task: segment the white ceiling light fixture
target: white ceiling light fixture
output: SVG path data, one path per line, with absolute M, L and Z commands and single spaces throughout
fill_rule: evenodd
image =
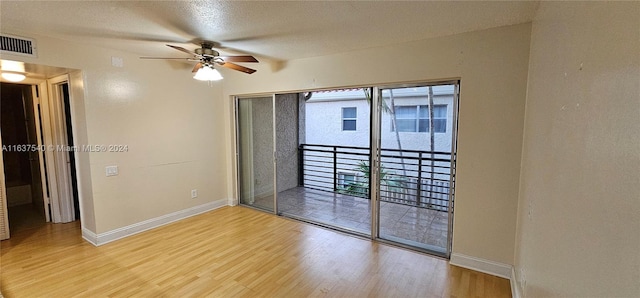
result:
M 2 77 L 8 81 L 13 82 L 19 82 L 23 81 L 26 77 L 24 74 L 16 72 L 7 72 L 3 71 L 1 75 Z
M 219 71 L 214 68 L 213 65 L 205 64 L 203 64 L 201 68 L 199 68 L 193 77 L 194 79 L 202 81 L 215 81 L 222 80 L 223 78 Z

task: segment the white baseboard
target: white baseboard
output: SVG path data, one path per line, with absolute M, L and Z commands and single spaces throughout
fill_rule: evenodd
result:
M 116 229 L 102 233 L 96 234 L 88 230 L 82 229 L 82 237 L 93 245 L 98 246 L 120 239 L 145 231 L 155 228 L 180 220 L 228 205 L 228 200 L 226 199 L 219 200 L 193 207 L 168 214 Z
M 512 270 L 512 266 L 510 265 L 492 261 L 456 253 L 452 253 L 450 260 L 450 264 L 461 267 L 481 272 L 500 277 L 507 279 L 511 279 Z
M 94 245 L 94 246 L 98 246 L 98 240 L 97 235 L 93 232 L 85 228 L 82 228 L 82 238 L 86 240 L 88 242 Z
M 511 275 L 510 280 L 512 297 L 515 298 L 521 298 L 522 296 L 520 290 L 520 288 L 517 281 L 518 281 L 516 274 L 515 267 L 512 266 Z
M 228 198 L 228 205 L 231 206 L 237 206 L 238 204 L 238 200 L 234 198 Z

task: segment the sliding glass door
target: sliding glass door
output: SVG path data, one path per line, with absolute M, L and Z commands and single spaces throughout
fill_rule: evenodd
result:
M 453 82 L 448 84 L 393 88 L 384 88 L 379 90 L 381 112 L 379 119 L 379 151 L 376 157 L 379 163 L 378 171 L 379 183 L 377 200 L 378 218 L 378 234 L 379 238 L 422 249 L 444 256 L 449 255 L 453 206 L 453 190 L 455 163 L 455 139 L 457 108 L 457 83 Z
M 237 121 L 237 130 L 238 164 L 239 200 L 240 204 L 249 206 L 273 212 L 275 204 L 274 191 L 275 179 L 274 162 L 274 121 L 273 96 L 245 98 L 238 98 L 236 103 Z
M 237 99 L 238 192 L 240 204 L 262 209 L 281 215 L 412 247 L 446 257 L 450 254 L 455 174 L 455 151 L 457 123 L 458 82 L 395 87 L 355 88 L 316 91 Z
M 369 182 L 370 140 L 370 87 L 313 91 L 299 94 L 276 94 L 276 121 L 278 196 L 278 214 L 349 232 L 369 236 L 371 232 L 371 207 Z

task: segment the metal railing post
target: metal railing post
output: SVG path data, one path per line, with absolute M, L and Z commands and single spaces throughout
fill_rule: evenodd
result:
M 337 147 L 335 146 L 333 146 L 333 172 L 334 176 L 333 183 L 334 192 L 337 191 L 337 182 L 338 178 L 337 167 Z
M 300 144 L 298 150 L 298 186 L 304 186 L 304 147 L 303 149 L 304 144 Z
M 422 152 L 420 152 L 418 158 L 418 170 L 417 187 L 416 202 L 416 206 L 420 206 L 421 200 L 421 189 L 422 185 L 421 181 L 422 177 Z
M 446 181 L 444 177 L 438 176 L 430 179 L 429 173 L 436 175 L 445 175 L 435 171 L 436 167 L 446 169 L 446 166 L 436 164 L 432 167 L 429 161 L 444 163 L 451 162 L 451 158 L 441 157 L 431 157 L 430 151 L 402 150 L 413 154 L 404 157 L 405 161 L 410 160 L 407 164 L 417 167 L 410 171 L 417 171 L 417 175 L 411 174 L 406 176 L 389 173 L 385 180 L 400 181 L 400 185 L 392 186 L 378 182 L 380 189 L 380 193 L 371 193 L 371 189 L 360 189 L 361 184 L 355 183 L 353 187 L 341 188 L 346 186 L 344 178 L 340 176 L 340 169 L 349 170 L 344 167 L 355 166 L 354 162 L 362 161 L 362 156 L 370 156 L 370 153 L 351 150 L 371 150 L 363 147 L 329 145 L 299 144 L 298 149 L 298 166 L 299 175 L 297 179 L 300 186 L 311 189 L 353 196 L 372 197 L 376 195 L 378 201 L 386 201 L 403 205 L 440 211 L 446 211 L 445 196 L 453 191 L 453 183 Z M 396 149 L 379 149 L 381 158 L 393 158 L 397 155 L 385 155 L 386 152 L 396 152 Z M 370 181 L 376 173 L 376 166 L 382 166 L 374 163 L 370 169 Z M 390 160 L 390 169 L 395 170 L 399 169 L 399 163 Z M 342 160 L 338 160 L 338 154 L 342 153 Z M 443 186 L 442 181 L 450 185 Z M 434 152 L 441 155 L 446 153 Z M 429 167 L 429 171 L 424 169 Z M 416 193 L 412 194 L 415 189 Z

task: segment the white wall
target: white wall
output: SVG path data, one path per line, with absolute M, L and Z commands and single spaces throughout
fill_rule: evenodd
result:
M 453 101 L 453 96 L 447 95 L 445 96 L 434 96 L 434 105 L 447 105 L 447 112 L 446 131 L 443 133 L 439 132 L 435 132 L 434 137 L 434 144 L 435 151 L 451 152 L 451 148 L 453 124 L 453 112 L 454 108 Z M 400 132 L 399 134 L 402 147 L 405 150 L 415 150 L 430 151 L 430 132 Z M 392 131 L 392 123 L 391 114 L 382 112 L 381 121 L 381 148 L 398 149 L 395 131 Z M 428 101 L 426 97 L 421 98 L 395 98 L 395 102 L 396 106 L 408 106 L 427 105 Z
M 531 54 L 519 202 L 519 221 L 516 242 L 516 270 L 519 280 L 526 279 L 525 297 L 640 297 L 640 2 L 542 2 L 532 28 Z
M 461 78 L 461 86 L 458 162 L 453 252 L 508 264 L 513 264 L 518 188 L 522 147 L 522 137 L 530 40 L 530 24 L 522 24 L 390 46 L 319 57 L 289 61 L 283 65 L 269 65 L 263 62 L 257 66 L 258 71 L 250 76 L 240 73 L 227 75 L 223 87 L 227 113 L 226 117 L 228 146 L 227 158 L 228 176 L 233 178 L 235 163 L 234 155 L 232 95 L 272 92 L 283 92 L 335 87 L 366 86 L 387 83 L 438 80 Z M 235 195 L 235 186 L 231 180 L 227 186 L 228 195 Z M 394 63 L 382 63 L 381 57 L 395 57 Z
M 358 100 L 310 101 L 306 103 L 306 136 L 308 144 L 318 144 L 347 146 L 370 147 L 370 107 L 366 99 Z M 453 121 L 453 105 L 452 96 L 435 96 L 433 105 L 447 105 L 447 122 L 446 133 L 435 133 L 435 151 L 451 152 Z M 426 151 L 430 150 L 430 134 L 426 132 L 399 132 L 400 140 L 403 150 L 419 150 Z M 391 130 L 392 125 L 391 114 L 382 112 L 381 121 L 382 130 L 381 147 L 387 149 L 398 149 L 395 131 Z M 346 107 L 355 107 L 357 110 L 356 131 L 342 131 L 342 109 Z M 404 98 L 400 97 L 395 99 L 396 106 L 414 106 L 427 104 L 426 98 Z
M 369 147 L 370 129 L 370 107 L 367 101 L 363 99 L 361 100 L 337 101 L 307 102 L 305 105 L 306 118 L 305 129 L 306 144 L 336 145 L 346 146 Z M 355 107 L 357 112 L 356 131 L 342 131 L 342 107 Z
M 19 32 L 4 32 L 10 34 L 36 38 L 38 46 L 38 58 L 30 58 L 3 54 L 1 58 L 51 66 L 79 69 L 82 73 L 73 74 L 71 80 L 73 101 L 81 97 L 83 102 L 76 106 L 73 117 L 87 121 L 76 126 L 81 140 L 93 145 L 123 144 L 129 146 L 129 151 L 124 153 L 90 153 L 88 158 L 80 158 L 81 170 L 91 172 L 81 174 L 82 184 L 89 187 L 83 191 L 84 208 L 91 208 L 95 212 L 82 212 L 86 219 L 82 226 L 95 233 L 101 233 L 206 203 L 227 198 L 226 152 L 225 143 L 220 141 L 227 137 L 223 129 L 225 116 L 219 83 L 210 85 L 191 79 L 190 65 L 163 61 L 139 60 L 138 55 Z M 105 177 L 106 165 L 119 165 L 119 176 Z M 112 55 L 123 58 L 125 67 L 119 68 L 111 65 Z M 190 199 L 190 189 L 198 189 L 198 199 Z

